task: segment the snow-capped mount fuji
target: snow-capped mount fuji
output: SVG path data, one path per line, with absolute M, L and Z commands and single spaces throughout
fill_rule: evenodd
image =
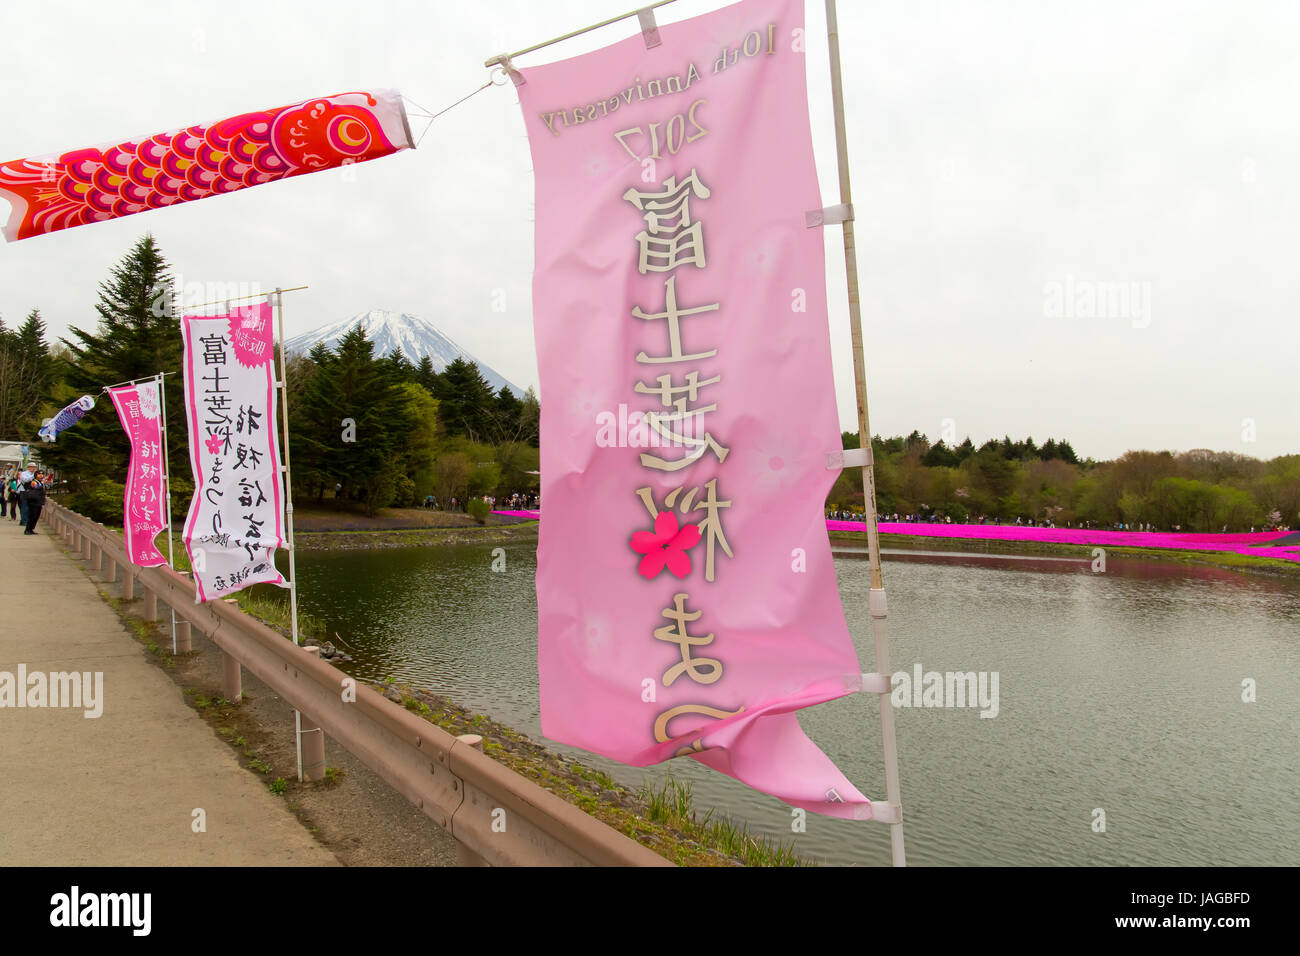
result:
M 458 357 L 477 365 L 483 376 L 496 392 L 504 385 L 517 397 L 523 397 L 524 392 L 494 369 L 465 350 L 426 320 L 411 314 L 373 310 L 340 322 L 324 326 L 288 339 L 286 343 L 287 351 L 307 353 L 320 342 L 334 350 L 346 333 L 359 326 L 374 346 L 374 355 L 381 356 L 399 352 L 414 364 L 419 364 L 423 356 L 428 355 L 435 370 L 441 373 L 449 363 Z

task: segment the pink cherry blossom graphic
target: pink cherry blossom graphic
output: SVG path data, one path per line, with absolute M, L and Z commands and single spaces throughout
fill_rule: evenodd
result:
M 218 454 L 224 441 L 220 435 L 213 435 L 204 442 L 210 454 L 214 455 Z
M 690 558 L 686 551 L 700 541 L 701 533 L 697 525 L 687 525 L 680 528 L 675 514 L 670 511 L 661 511 L 656 518 L 654 532 L 639 531 L 634 533 L 629 546 L 636 552 L 644 555 L 638 566 L 639 573 L 648 579 L 653 579 L 666 567 L 677 579 L 685 578 L 691 571 Z

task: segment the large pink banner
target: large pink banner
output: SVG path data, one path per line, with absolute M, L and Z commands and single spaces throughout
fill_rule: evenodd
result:
M 648 49 L 641 34 L 585 56 L 522 71 L 521 99 L 536 173 L 535 329 L 540 369 L 542 502 L 537 579 L 542 726 L 546 736 L 638 766 L 686 755 L 800 808 L 842 817 L 870 818 L 870 803 L 801 730 L 795 711 L 858 691 L 861 671 L 840 605 L 822 507 L 838 471 L 828 469 L 828 454 L 841 448 L 827 321 L 822 229 L 806 227 L 805 214 L 822 206 L 814 165 L 806 94 L 801 3 L 796 0 L 750 0 L 658 31 L 662 44 Z
M 124 499 L 124 538 L 127 556 L 133 564 L 142 567 L 152 567 L 166 564 L 166 559 L 155 544 L 155 537 L 168 526 L 164 485 L 165 465 L 162 454 L 160 392 L 156 380 L 108 389 L 110 396 L 130 443 L 130 457 Z

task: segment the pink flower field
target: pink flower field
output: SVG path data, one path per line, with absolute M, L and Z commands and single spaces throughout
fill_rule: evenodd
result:
M 1300 562 L 1300 541 L 1293 540 L 1284 546 L 1268 546 L 1269 542 L 1293 537 L 1293 532 L 1231 533 L 1225 534 L 1110 531 L 1094 529 L 1052 528 L 1020 526 L 880 522 L 879 529 L 882 534 L 897 534 L 936 538 L 1029 541 L 1068 544 L 1225 552 Z M 828 530 L 865 532 L 865 522 L 835 521 L 827 520 Z
M 1300 540 L 1295 539 L 1295 532 L 1230 533 L 1226 534 L 1109 531 L 1093 529 L 1054 528 L 1019 526 L 880 522 L 880 533 L 951 539 L 972 539 L 1014 541 L 1035 541 L 1051 543 L 1160 549 L 1227 552 L 1250 556 L 1300 562 Z M 826 520 L 827 530 L 865 532 L 865 522 Z M 499 515 L 536 519 L 540 518 L 540 511 L 494 511 Z M 1291 538 L 1286 544 L 1269 546 L 1273 542 Z

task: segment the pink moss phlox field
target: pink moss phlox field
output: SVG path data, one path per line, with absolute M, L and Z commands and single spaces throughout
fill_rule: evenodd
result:
M 879 529 L 882 534 L 895 534 L 948 539 L 968 539 L 1042 542 L 1047 543 L 1226 552 L 1300 562 L 1300 546 L 1266 547 L 1267 542 L 1288 536 L 1289 532 L 1235 533 L 1224 534 L 1109 531 L 1096 529 L 1055 528 L 1023 526 L 880 522 Z M 865 532 L 865 522 L 827 520 L 827 530 Z
M 1226 534 L 1109 531 L 1097 529 L 1052 528 L 1023 526 L 879 522 L 880 533 L 952 539 L 956 538 L 1013 541 L 1031 541 L 1051 543 L 1182 550 L 1198 550 L 1236 553 L 1249 556 L 1300 562 L 1300 545 L 1281 547 L 1266 547 L 1267 542 L 1286 537 L 1293 532 L 1230 533 Z M 865 522 L 826 520 L 827 529 L 833 531 L 865 532 Z M 495 511 L 499 515 L 539 520 L 540 511 Z

